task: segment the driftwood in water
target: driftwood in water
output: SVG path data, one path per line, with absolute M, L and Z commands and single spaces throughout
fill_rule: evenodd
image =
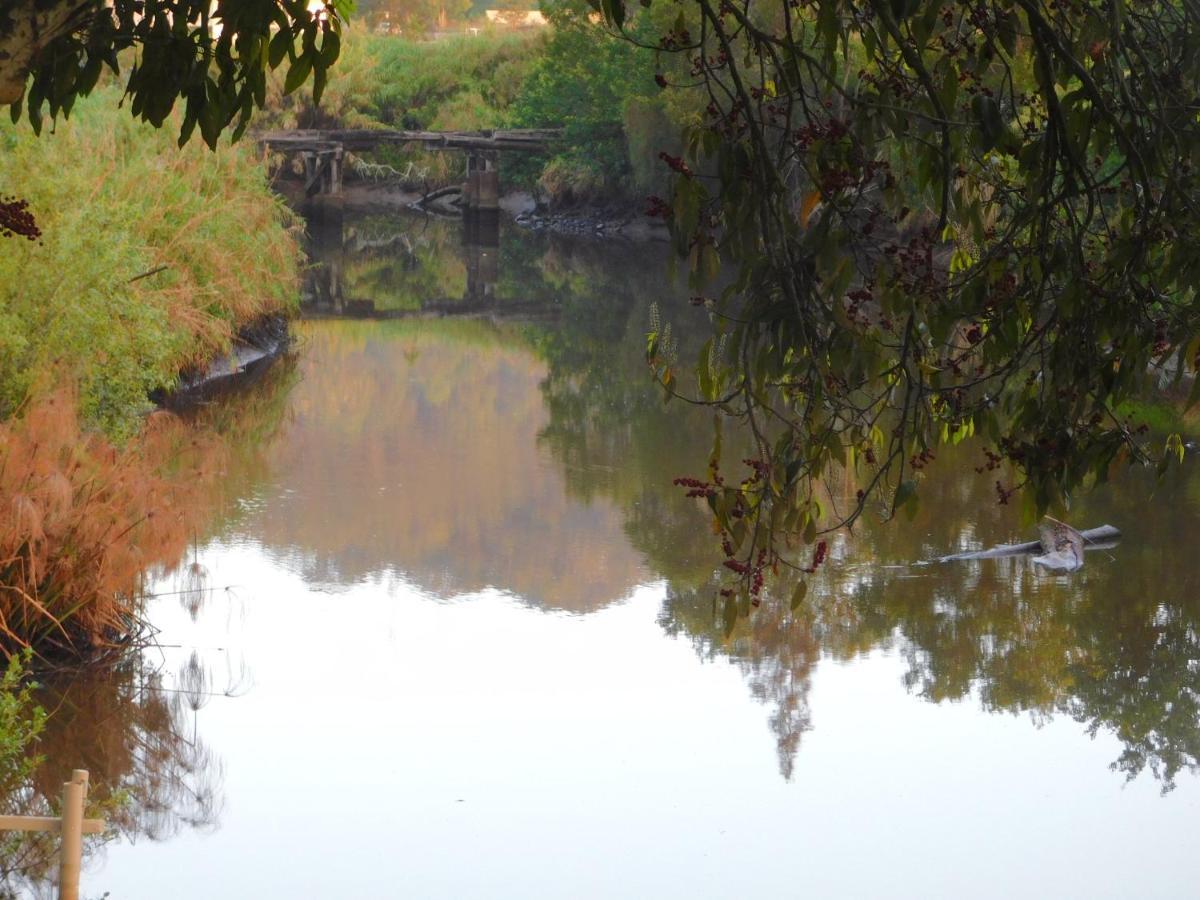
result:
M 1001 545 L 985 550 L 960 553 L 937 558 L 934 562 L 946 562 L 998 558 L 1043 553 L 1044 549 L 1040 540 L 1021 543 Z M 1099 527 L 1082 531 L 1085 550 L 1107 549 L 1115 546 L 1121 540 L 1121 531 L 1110 525 L 1104 525 Z

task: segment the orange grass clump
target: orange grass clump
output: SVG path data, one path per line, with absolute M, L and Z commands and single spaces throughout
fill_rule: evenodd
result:
M 42 658 L 98 659 L 128 646 L 141 631 L 142 590 L 148 569 L 174 565 L 181 557 L 205 507 L 201 495 L 224 467 L 225 448 L 214 436 L 195 433 L 168 412 L 151 414 L 139 439 L 120 449 L 99 433 L 82 429 L 73 392 L 60 390 L 29 402 L 22 416 L 0 424 L 0 652 L 30 647 Z

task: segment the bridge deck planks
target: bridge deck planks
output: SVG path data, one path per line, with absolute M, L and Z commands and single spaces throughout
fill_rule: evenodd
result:
M 352 151 L 368 151 L 384 145 L 422 143 L 433 149 L 457 149 L 471 151 L 499 151 L 538 152 L 545 150 L 563 134 L 559 129 L 535 129 L 458 132 L 353 129 L 349 130 L 296 130 L 259 133 L 256 140 L 270 149 L 315 152 L 328 151 L 340 147 Z

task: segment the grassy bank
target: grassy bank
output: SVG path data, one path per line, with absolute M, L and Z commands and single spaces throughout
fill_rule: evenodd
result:
M 0 420 L 12 416 L 30 393 L 55 382 L 75 385 L 83 419 L 119 441 L 135 433 L 151 390 L 172 387 L 179 372 L 227 350 L 235 331 L 261 317 L 289 310 L 295 305 L 298 259 L 290 214 L 271 195 L 249 144 L 212 153 L 195 144 L 178 151 L 170 128 L 158 130 L 136 123 L 117 106 L 118 93 L 106 91 L 79 105 L 69 121 L 59 122 L 54 134 L 36 138 L 25 128 L 0 125 L 0 185 L 18 185 L 43 234 L 38 243 L 8 239 L 0 253 Z
M 0 649 L 31 646 L 44 656 L 92 656 L 118 649 L 136 627 L 139 589 L 146 568 L 176 561 L 205 511 L 197 499 L 220 474 L 224 451 L 219 435 L 196 433 L 164 413 L 148 417 L 150 391 L 172 388 L 180 371 L 203 364 L 228 349 L 239 330 L 265 317 L 291 312 L 298 299 L 298 253 L 294 221 L 270 191 L 251 144 L 211 153 L 196 145 L 177 150 L 170 127 L 161 131 L 137 124 L 118 106 L 119 94 L 105 90 L 78 107 L 52 134 L 36 138 L 25 129 L 0 125 L 0 185 L 18 186 L 42 232 L 40 242 L 9 238 L 0 245 L 0 575 Z

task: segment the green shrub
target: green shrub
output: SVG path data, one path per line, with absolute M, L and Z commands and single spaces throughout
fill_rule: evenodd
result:
M 32 745 L 44 727 L 46 716 L 45 711 L 34 703 L 32 695 L 37 686 L 25 678 L 25 668 L 31 657 L 31 653 L 11 655 L 0 677 L 0 809 L 7 813 L 13 813 L 12 801 L 14 793 L 29 777 L 40 762 L 39 758 L 29 755 Z

